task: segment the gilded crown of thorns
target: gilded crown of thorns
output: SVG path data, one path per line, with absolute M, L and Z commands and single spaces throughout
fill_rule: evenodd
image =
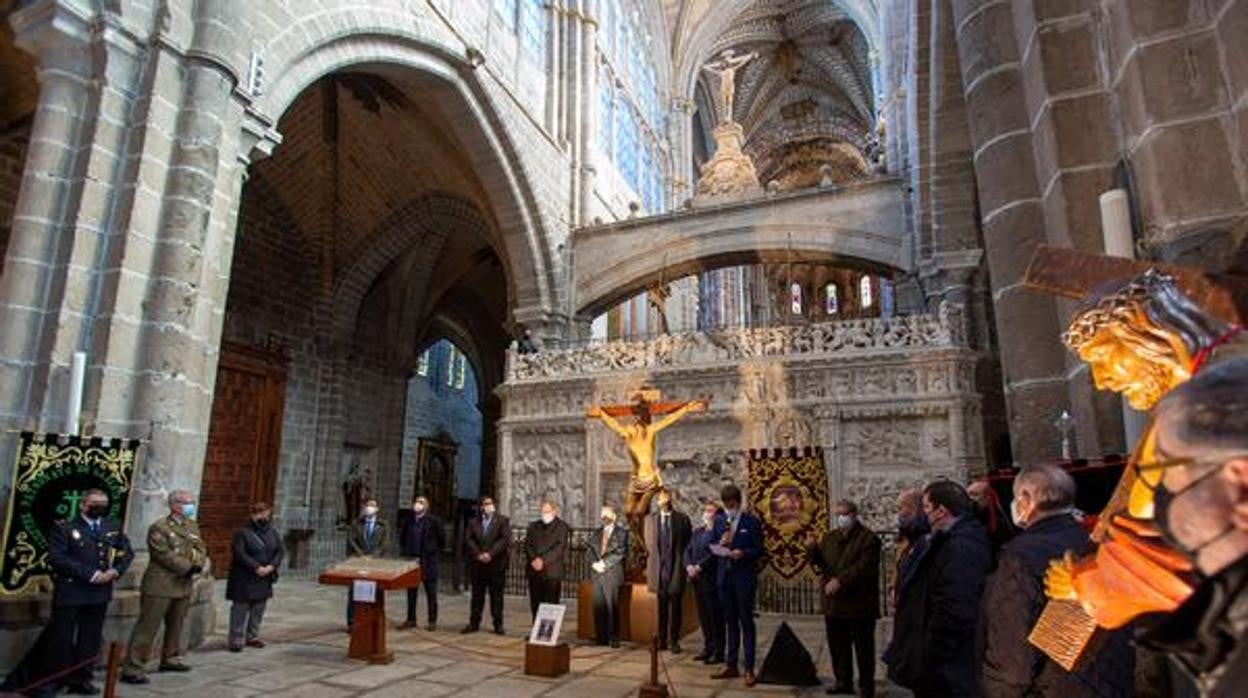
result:
M 1062 336 L 1063 341 L 1070 349 L 1076 349 L 1090 340 L 1107 325 L 1128 320 L 1130 312 L 1141 307 L 1157 296 L 1159 289 L 1175 284 L 1173 278 L 1154 269 L 1150 269 L 1140 275 L 1132 278 L 1120 288 L 1097 299 L 1100 294 L 1095 291 L 1073 318 L 1068 329 Z

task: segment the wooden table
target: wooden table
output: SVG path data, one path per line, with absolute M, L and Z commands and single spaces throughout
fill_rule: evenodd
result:
M 386 639 L 385 591 L 405 589 L 419 585 L 423 578 L 419 562 L 415 561 L 364 557 L 350 558 L 327 569 L 320 574 L 318 580 L 320 584 L 353 587 L 357 581 L 376 583 L 376 592 L 373 602 L 361 601 L 357 596 L 354 600 L 354 616 L 348 653 L 348 659 L 364 659 L 371 664 L 387 664 L 393 662 L 393 653 L 387 650 Z

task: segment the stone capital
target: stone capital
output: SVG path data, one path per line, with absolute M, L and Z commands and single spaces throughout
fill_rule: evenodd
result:
M 42 72 L 51 71 L 65 73 L 85 79 L 91 77 L 93 70 L 93 57 L 89 48 L 95 36 L 96 15 L 92 4 L 86 0 L 41 0 L 12 13 L 9 20 L 14 32 L 15 44 L 35 57 Z

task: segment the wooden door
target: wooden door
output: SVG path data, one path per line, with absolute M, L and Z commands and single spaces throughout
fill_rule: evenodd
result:
M 225 345 L 219 365 L 199 503 L 200 528 L 211 557 L 215 576 L 224 577 L 229 569 L 232 532 L 248 521 L 250 504 L 256 501 L 273 502 L 279 458 L 286 369 L 282 357 L 255 349 Z

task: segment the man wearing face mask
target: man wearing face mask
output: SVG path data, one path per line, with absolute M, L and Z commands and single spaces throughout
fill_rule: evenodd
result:
M 857 505 L 848 499 L 836 503 L 835 527 L 824 535 L 819 542 L 812 531 L 806 541 L 809 559 L 821 576 L 823 585 L 822 606 L 825 619 L 825 628 L 836 684 L 827 691 L 832 694 L 854 694 L 854 658 L 856 653 L 859 678 L 859 696 L 873 696 L 875 684 L 875 625 L 879 615 L 879 564 L 881 544 L 879 537 L 857 520 Z
M 491 615 L 495 634 L 504 635 L 503 616 L 503 600 L 508 559 L 508 551 L 512 535 L 508 518 L 496 512 L 494 498 L 487 496 L 481 499 L 480 516 L 475 518 L 469 523 L 466 540 L 472 586 L 469 624 L 460 632 L 469 633 L 478 632 L 482 620 L 486 592 L 489 591 Z
M 982 640 L 982 682 L 984 696 L 1006 698 L 1016 696 L 1059 696 L 1069 698 L 1084 696 L 1130 696 L 1133 688 L 1134 654 L 1126 631 L 1110 632 L 1102 645 L 1072 673 L 1065 670 L 1028 642 L 1028 637 L 1046 602 L 1042 584 L 1049 562 L 1069 552 L 1082 556 L 1093 549 L 1090 537 L 1074 516 L 1076 485 L 1066 470 L 1050 465 L 1025 467 L 1013 480 L 1013 498 L 1010 504 L 1012 523 L 1022 531 L 1002 546 L 994 573 L 987 579 L 980 616 L 980 633 Z
M 427 631 L 436 631 L 438 611 L 437 586 L 438 580 L 438 558 L 445 543 L 445 532 L 442 522 L 428 510 L 428 499 L 420 495 L 412 500 L 410 514 L 402 526 L 400 537 L 400 549 L 404 557 L 421 561 L 422 583 L 427 599 Z M 414 586 L 407 589 L 407 611 L 406 620 L 399 629 L 413 629 L 417 627 L 416 612 L 419 588 Z
M 164 637 L 159 668 L 163 672 L 185 672 L 191 669 L 180 660 L 183 621 L 188 610 L 195 579 L 204 569 L 208 562 L 207 552 L 196 523 L 196 505 L 192 494 L 185 490 L 175 490 L 168 496 L 170 515 L 154 522 L 148 529 L 147 542 L 150 560 L 141 582 L 140 614 L 131 634 L 127 661 L 121 677 L 122 682 L 138 684 L 148 683 L 146 665 L 154 638 L 163 623 Z
M 53 528 L 49 540 L 48 559 L 53 571 L 54 589 L 47 641 L 48 652 L 41 658 L 32 658 L 32 664 L 46 666 L 45 677 L 84 663 L 62 679 L 69 694 L 92 695 L 101 692 L 92 683 L 93 658 L 100 652 L 104 624 L 115 580 L 125 573 L 134 557 L 130 545 L 116 520 L 107 517 L 110 509 L 108 494 L 93 488 L 85 493 L 80 504 L 80 515 Z
M 390 551 L 390 528 L 379 518 L 379 509 L 377 501 L 370 498 L 364 502 L 359 520 L 353 524 L 348 534 L 348 556 L 384 556 Z M 348 585 L 347 623 L 347 631 L 350 632 L 354 616 L 353 588 Z
M 885 665 L 891 667 L 899 662 L 909 653 L 915 651 L 915 644 L 923 641 L 921 627 L 914 625 L 922 619 L 909 608 L 916 603 L 917 595 L 908 592 L 915 582 L 917 568 L 927 552 L 930 527 L 922 507 L 923 491 L 919 487 L 900 492 L 898 499 L 898 545 L 894 585 L 890 592 L 889 597 L 895 611 L 892 636 L 881 658 Z M 912 599 L 907 605 L 903 605 L 902 598 Z
M 923 508 L 932 530 L 926 553 L 918 560 L 912 581 L 901 589 L 895 621 L 894 641 L 889 654 L 889 679 L 913 691 L 920 698 L 951 698 L 980 695 L 979 674 L 975 646 L 977 625 L 985 581 L 992 567 L 992 552 L 987 533 L 975 517 L 972 501 L 963 487 L 949 480 L 938 480 L 924 487 Z
M 539 519 L 531 523 L 526 529 L 525 550 L 527 565 L 526 570 L 530 596 L 531 613 L 535 619 L 540 603 L 560 604 L 565 557 L 571 532 L 567 525 L 558 515 L 558 507 L 548 500 L 541 503 Z
M 280 535 L 271 525 L 272 511 L 268 503 L 258 502 L 251 505 L 251 516 L 248 525 L 233 533 L 232 558 L 226 589 L 226 598 L 232 602 L 229 619 L 228 647 L 231 652 L 241 652 L 244 645 L 261 649 L 265 644 L 259 637 L 259 630 L 268 600 L 273 594 L 273 586 L 278 577 L 277 570 L 281 563 L 284 553 Z
M 703 638 L 703 650 L 693 659 L 709 664 L 722 664 L 725 641 L 725 624 L 718 596 L 717 583 L 718 558 L 710 552 L 710 546 L 717 542 L 714 536 L 714 529 L 718 518 L 723 516 L 722 510 L 713 502 L 706 502 L 703 506 L 701 524 L 693 531 L 685 553 L 686 571 L 695 588 L 700 627 Z
M 682 620 L 682 605 L 686 575 L 684 567 L 685 551 L 691 535 L 692 527 L 689 517 L 673 507 L 673 492 L 661 487 L 656 498 L 658 509 L 647 517 L 644 528 L 645 545 L 648 552 L 646 573 L 649 590 L 656 595 L 658 602 L 658 629 L 660 649 L 669 649 L 674 654 L 681 653 L 680 643 Z
M 717 521 L 713 534 L 718 551 L 724 553 L 718 564 L 718 590 L 726 624 L 726 642 L 723 668 L 710 677 L 716 679 L 727 679 L 741 676 L 738 667 L 738 651 L 742 650 L 744 665 L 744 684 L 751 688 L 757 681 L 754 671 L 756 648 L 756 630 L 754 618 L 755 599 L 758 583 L 757 561 L 763 555 L 762 524 L 756 516 L 743 510 L 742 492 L 734 485 L 727 485 L 720 491 L 726 514 Z
M 1142 645 L 1168 653 L 1192 677 L 1202 695 L 1218 698 L 1241 695 L 1248 684 L 1248 359 L 1235 359 L 1207 367 L 1190 381 L 1172 390 L 1157 405 L 1153 414 L 1157 440 L 1154 462 L 1139 464 L 1139 470 L 1160 470 L 1161 479 L 1153 494 L 1156 523 L 1170 545 L 1190 559 L 1200 576 L 1199 586 L 1176 611 L 1151 621 L 1137 639 Z
M 627 527 L 616 525 L 617 516 L 613 507 L 603 506 L 600 517 L 602 525 L 591 538 L 587 550 L 591 563 L 591 575 L 594 615 L 597 644 L 619 647 L 617 610 L 618 593 L 624 578 L 623 564 L 627 554 L 628 532 Z

